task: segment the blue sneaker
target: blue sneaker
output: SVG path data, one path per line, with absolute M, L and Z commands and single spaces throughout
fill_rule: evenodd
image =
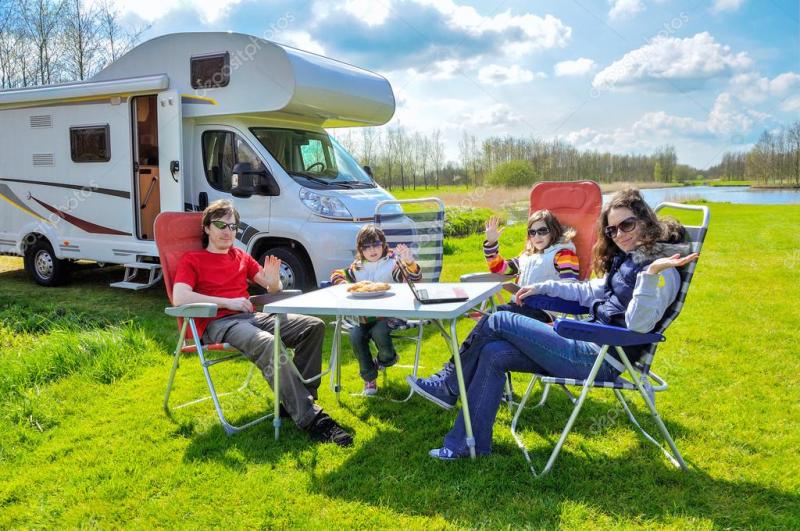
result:
M 436 459 L 449 461 L 456 460 L 462 458 L 467 457 L 467 455 L 461 455 L 457 454 L 450 449 L 445 447 L 440 448 L 429 450 L 429 456 Z
M 438 380 L 432 381 L 428 379 L 419 378 L 415 380 L 410 374 L 406 380 L 414 391 L 423 397 L 445 409 L 450 410 L 455 406 L 458 396 L 451 393 L 449 389 L 443 380 Z

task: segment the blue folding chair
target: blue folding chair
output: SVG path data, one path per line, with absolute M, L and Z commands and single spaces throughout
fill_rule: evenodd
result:
M 686 471 L 686 465 L 675 443 L 655 407 L 655 393 L 668 389 L 667 382 L 650 370 L 658 343 L 665 341 L 664 333 L 669 325 L 677 318 L 684 305 L 692 277 L 696 267 L 696 260 L 680 269 L 681 285 L 678 295 L 651 333 L 639 333 L 624 328 L 570 319 L 557 319 L 553 329 L 562 337 L 596 343 L 603 346 L 586 380 L 579 380 L 546 375 L 534 374 L 521 400 L 511 423 L 511 432 L 524 455 L 534 476 L 544 475 L 551 470 L 591 388 L 596 387 L 612 389 L 631 422 L 639 429 L 647 440 L 657 446 L 676 467 Z M 581 393 L 574 402 L 574 408 L 542 472 L 537 472 L 532 462 L 528 451 L 517 430 L 520 415 L 537 382 L 544 384 L 581 387 Z M 622 390 L 639 392 L 670 449 L 668 450 L 643 428 L 634 415 L 623 395 Z M 661 203 L 654 211 L 670 208 L 702 212 L 703 220 L 701 226 L 686 226 L 687 237 L 693 252 L 700 252 L 708 229 L 710 213 L 708 207 L 670 203 Z M 588 313 L 588 308 L 582 308 L 574 302 L 545 296 L 532 296 L 528 302 L 538 308 L 570 314 Z M 603 361 L 609 357 L 609 348 L 614 348 L 626 370 L 614 381 L 597 381 L 596 376 Z M 632 364 L 622 347 L 643 344 L 651 345 L 636 363 Z
M 388 246 L 392 249 L 401 244 L 408 246 L 412 251 L 421 270 L 423 282 L 439 282 L 442 269 L 443 255 L 444 221 L 445 214 L 444 203 L 438 197 L 404 200 L 382 200 L 376 207 L 373 223 L 384 232 Z M 412 375 L 416 379 L 419 366 L 424 327 L 432 322 L 428 320 L 409 320 L 393 319 L 391 323 L 391 338 L 415 342 L 416 346 Z M 341 389 L 340 355 L 341 349 L 341 335 L 346 334 L 358 323 L 356 319 L 348 318 L 339 318 L 335 323 L 331 365 L 336 367 L 336 371 L 331 373 L 331 388 L 338 394 Z M 394 402 L 407 402 L 415 393 L 412 388 L 406 398 Z M 415 331 L 413 335 L 402 333 L 409 330 Z M 383 370 L 383 380 L 386 381 L 386 371 Z M 322 283 L 324 287 L 330 283 Z

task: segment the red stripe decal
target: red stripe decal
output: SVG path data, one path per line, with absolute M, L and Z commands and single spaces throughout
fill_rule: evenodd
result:
M 131 236 L 131 234 L 95 224 L 81 219 L 59 210 L 56 208 L 43 202 L 31 195 L 30 197 L 38 203 L 44 208 L 60 217 L 66 221 L 76 226 L 89 233 L 98 234 L 121 235 Z

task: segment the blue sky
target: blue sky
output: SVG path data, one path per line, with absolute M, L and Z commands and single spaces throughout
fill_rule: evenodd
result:
M 680 161 L 704 168 L 717 163 L 725 151 L 748 149 L 763 131 L 800 119 L 800 3 L 796 0 L 710 0 L 706 1 L 636 0 L 485 1 L 479 0 L 274 0 L 145 0 L 118 3 L 128 21 L 153 24 L 143 39 L 178 31 L 232 31 L 254 34 L 374 70 L 390 79 L 399 105 L 391 123 L 427 133 L 440 127 L 451 159 L 457 156 L 457 141 L 464 129 L 480 138 L 504 134 L 551 139 L 557 137 L 579 147 L 625 153 L 648 153 L 664 143 L 675 144 Z

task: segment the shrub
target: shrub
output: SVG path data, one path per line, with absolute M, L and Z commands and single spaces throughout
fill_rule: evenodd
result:
M 514 160 L 498 165 L 492 173 L 488 176 L 487 183 L 492 186 L 500 186 L 508 188 L 530 186 L 538 180 L 538 172 L 531 162 L 523 160 Z

